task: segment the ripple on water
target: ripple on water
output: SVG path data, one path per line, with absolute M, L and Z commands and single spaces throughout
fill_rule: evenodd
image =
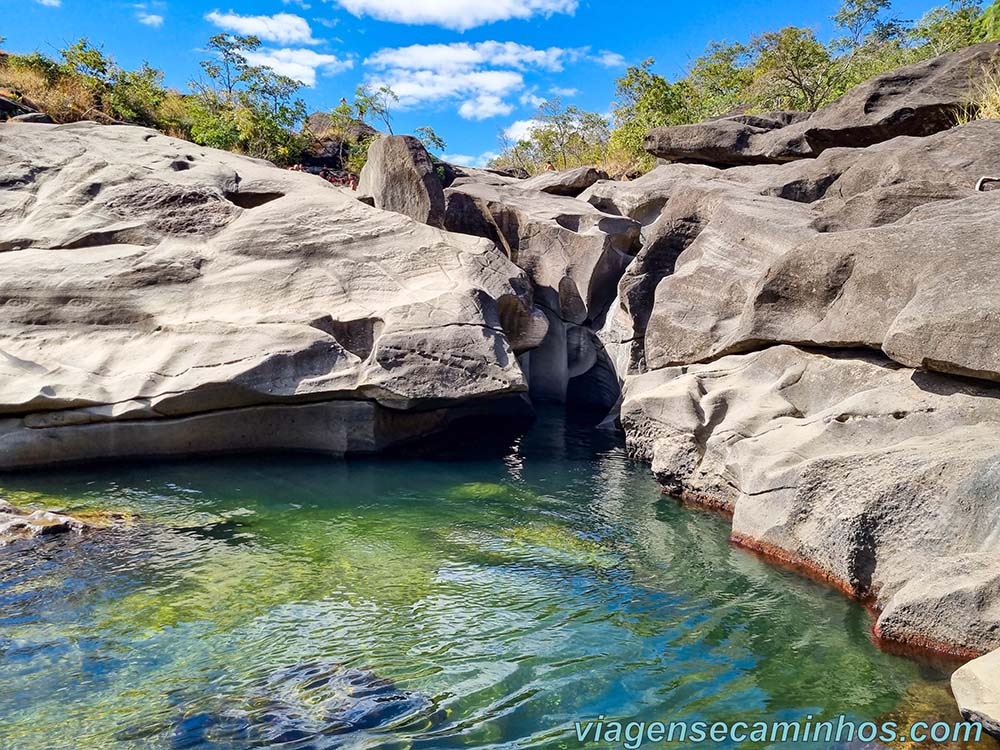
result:
M 282 457 L 119 466 L 6 479 L 2 492 L 70 509 L 110 508 L 135 513 L 143 522 L 120 533 L 75 544 L 58 541 L 0 556 L 1 746 L 24 750 L 296 747 L 300 748 L 574 748 L 573 721 L 602 715 L 647 721 L 788 719 L 843 714 L 861 718 L 900 716 L 957 720 L 943 671 L 878 652 L 869 640 L 870 617 L 862 608 L 819 586 L 727 546 L 725 520 L 687 511 L 660 495 L 646 467 L 631 464 L 613 437 L 549 418 L 516 443 L 507 457 L 435 461 L 339 461 Z

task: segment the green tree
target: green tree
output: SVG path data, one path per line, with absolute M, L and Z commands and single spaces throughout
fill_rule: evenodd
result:
M 689 81 L 683 79 L 673 84 L 651 70 L 655 61 L 650 57 L 637 66 L 628 67 L 624 76 L 616 80 L 616 99 L 613 106 L 613 116 L 616 128 L 611 135 L 612 148 L 634 158 L 644 158 L 643 143 L 646 133 L 653 128 L 692 122 L 697 119 L 697 97 Z
M 980 15 L 975 24 L 976 42 L 1000 39 L 1000 0 L 994 0 Z
M 366 84 L 361 84 L 356 90 L 355 94 L 354 107 L 357 116 L 362 122 L 379 123 L 384 125 L 389 135 L 393 134 L 391 109 L 398 101 L 398 97 L 389 86 L 383 85 L 375 89 Z
M 949 5 L 934 8 L 927 12 L 916 24 L 910 33 L 912 39 L 917 45 L 926 46 L 928 55 L 934 56 L 953 51 L 980 41 L 980 31 L 981 7 L 978 0 L 953 0 Z
M 295 96 L 303 84 L 264 66 L 251 65 L 246 54 L 260 48 L 258 37 L 223 34 L 212 36 L 208 44 L 213 56 L 201 63 L 206 78 L 190 83 L 193 94 L 191 134 L 195 141 L 204 145 L 232 150 L 281 163 L 288 163 L 297 159 L 305 142 L 292 131 L 305 115 L 305 104 Z
M 422 126 L 415 129 L 414 134 L 422 143 L 428 151 L 438 151 L 443 152 L 447 147 L 445 140 L 440 137 L 430 126 Z
M 691 66 L 687 80 L 697 100 L 697 111 L 692 121 L 725 114 L 744 107 L 750 104 L 750 88 L 754 79 L 752 64 L 753 51 L 745 43 L 711 42 L 703 55 L 697 58 Z
M 837 90 L 842 67 L 831 54 L 829 49 L 817 40 L 812 30 L 796 27 L 786 27 L 778 31 L 761 34 L 751 40 L 750 46 L 755 56 L 753 89 L 755 104 L 765 109 L 787 109 L 813 111 L 830 101 Z

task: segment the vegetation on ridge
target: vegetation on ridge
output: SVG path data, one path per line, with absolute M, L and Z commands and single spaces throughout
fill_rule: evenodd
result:
M 748 42 L 713 42 L 689 65 L 686 75 L 672 82 L 655 72 L 653 57 L 629 68 L 617 82 L 611 122 L 595 114 L 562 107 L 557 99 L 544 103 L 537 113 L 534 126 L 524 139 L 511 143 L 501 138 L 502 154 L 490 165 L 497 168 L 521 168 L 535 174 L 549 162 L 560 168 L 597 163 L 613 174 L 645 171 L 654 161 L 643 149 L 644 136 L 652 128 L 693 123 L 728 114 L 786 110 L 813 111 L 831 102 L 861 82 L 890 70 L 983 41 L 1000 38 L 1000 0 L 983 10 L 978 0 L 953 0 L 948 5 L 932 9 L 915 23 L 891 17 L 891 0 L 845 0 L 833 19 L 839 35 L 828 43 L 820 42 L 812 29 L 791 26 L 753 36 Z M 557 146 L 566 139 L 575 145 L 568 151 Z
M 914 23 L 891 16 L 891 0 L 845 0 L 833 19 L 839 35 L 827 43 L 818 40 L 813 29 L 792 26 L 755 35 L 746 42 L 713 42 L 690 64 L 684 76 L 672 81 L 655 72 L 653 57 L 631 67 L 618 80 L 610 119 L 551 98 L 540 106 L 526 135 L 515 140 L 501 135 L 501 154 L 489 166 L 534 174 L 550 166 L 561 169 L 594 163 L 615 176 L 642 173 L 654 163 L 643 149 L 643 137 L 652 128 L 697 122 L 726 114 L 790 110 L 813 111 L 829 103 L 859 83 L 881 73 L 975 43 L 1000 38 L 1000 0 L 983 9 L 979 0 L 957 0 L 933 9 Z M 297 163 L 304 151 L 324 139 L 336 141 L 340 164 L 356 173 L 364 165 L 373 131 L 358 127 L 365 123 L 393 133 L 391 109 L 397 100 L 392 89 L 359 87 L 350 103 L 345 99 L 331 112 L 321 133 L 302 126 L 307 109 L 298 95 L 303 84 L 264 66 L 252 65 L 247 56 L 262 44 L 257 37 L 219 34 L 208 40 L 209 58 L 201 62 L 202 75 L 190 83 L 187 94 L 164 87 L 163 73 L 147 63 L 128 71 L 85 38 L 61 51 L 55 59 L 37 52 L 24 55 L 0 54 L 0 95 L 44 112 L 58 122 L 90 119 L 105 122 L 127 122 L 153 127 L 173 136 L 285 164 Z M 964 118 L 1000 112 L 1000 87 L 996 75 L 978 90 Z M 419 128 L 416 133 L 430 150 L 444 150 L 445 143 L 431 128 Z

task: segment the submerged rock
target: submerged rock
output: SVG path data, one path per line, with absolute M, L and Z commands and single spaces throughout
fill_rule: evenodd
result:
M 128 518 L 123 514 L 107 512 L 88 512 L 71 514 L 60 511 L 40 509 L 34 510 L 24 509 L 11 505 L 0 498 L 0 548 L 18 541 L 67 534 L 81 535 L 91 530 L 108 528 L 119 525 Z
M 237 706 L 214 713 L 191 709 L 167 731 L 172 737 L 171 747 L 176 750 L 216 748 L 298 746 L 327 750 L 346 746 L 356 733 L 399 727 L 412 722 L 424 729 L 439 719 L 430 699 L 425 696 L 401 689 L 369 670 L 350 668 L 334 663 L 308 662 L 280 670 L 250 686 L 243 701 Z M 163 732 L 163 727 L 133 727 L 119 735 L 124 740 L 147 737 Z

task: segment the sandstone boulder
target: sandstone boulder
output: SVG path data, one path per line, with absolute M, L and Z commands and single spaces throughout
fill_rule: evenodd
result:
M 442 179 L 437 173 L 428 153 L 419 140 L 411 136 L 382 136 L 371 144 L 368 151 L 368 159 L 360 175 L 357 193 L 360 199 L 370 201 L 375 207 L 405 215 L 421 223 L 436 227 L 443 227 L 444 197 Z
M 613 299 L 618 280 L 639 246 L 639 224 L 631 219 L 604 214 L 587 203 L 570 198 L 521 189 L 520 185 L 507 187 L 465 183 L 447 189 L 446 227 L 450 230 L 490 239 L 527 274 L 533 285 L 535 302 L 544 310 L 544 338 L 532 352 L 521 359 L 533 398 L 563 402 L 573 399 L 610 408 L 618 398 L 618 380 L 595 332 L 602 324 Z M 578 378 L 576 387 L 571 389 L 571 381 Z
M 1000 170 L 1000 123 L 982 120 L 926 138 L 901 137 L 866 149 L 833 149 L 815 160 L 777 166 L 747 167 L 722 171 L 682 165 L 660 166 L 649 178 L 655 194 L 658 215 L 644 230 L 645 245 L 621 283 L 622 300 L 644 340 L 647 363 L 651 368 L 700 361 L 769 343 L 791 343 L 831 347 L 862 346 L 880 350 L 904 365 L 992 379 L 1000 379 L 1000 355 L 983 333 L 1000 312 L 990 224 L 997 208 L 997 191 L 976 192 L 978 177 Z M 623 197 L 604 195 L 599 200 L 637 205 Z
M 368 207 L 320 178 L 176 140 L 147 129 L 83 123 L 59 126 L 26 124 L 0 129 L 0 254 L 0 469 L 121 456 L 169 455 L 278 448 L 342 453 L 376 451 L 441 430 L 458 418 L 519 409 L 527 384 L 514 356 L 540 338 L 528 278 L 488 241 L 442 232 L 400 215 Z

